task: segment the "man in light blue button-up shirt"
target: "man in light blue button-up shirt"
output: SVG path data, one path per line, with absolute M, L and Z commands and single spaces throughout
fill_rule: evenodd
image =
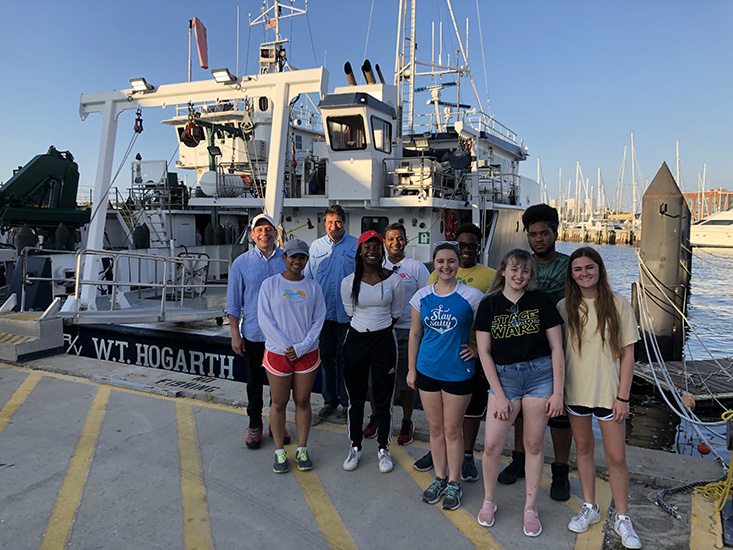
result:
M 317 424 L 334 412 L 340 403 L 345 411 L 348 403 L 343 376 L 343 344 L 349 324 L 349 318 L 343 306 L 340 291 L 341 280 L 354 272 L 357 238 L 345 232 L 345 212 L 340 205 L 331 205 L 324 211 L 323 218 L 327 235 L 311 243 L 309 261 L 304 274 L 316 280 L 322 288 L 326 303 L 326 319 L 320 336 L 321 374 L 324 405 L 313 418 L 313 423 Z
M 254 218 L 250 235 L 256 246 L 235 259 L 232 265 L 227 288 L 227 313 L 229 320 L 233 351 L 247 359 L 247 381 L 246 388 L 248 399 L 247 413 L 249 417 L 249 428 L 245 446 L 251 449 L 260 448 L 263 426 L 262 416 L 263 402 L 263 386 L 266 375 L 262 363 L 264 353 L 265 337 L 260 329 L 257 317 L 258 298 L 261 285 L 266 278 L 283 272 L 285 268 L 282 249 L 278 248 L 275 241 L 277 233 L 274 220 L 266 214 L 260 214 Z

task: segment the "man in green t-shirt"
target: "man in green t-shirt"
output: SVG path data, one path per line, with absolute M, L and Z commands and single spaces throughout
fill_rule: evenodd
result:
M 558 234 L 559 217 L 556 209 L 545 204 L 538 204 L 528 208 L 523 215 L 522 220 L 535 261 L 534 267 L 538 288 L 550 294 L 556 304 L 565 296 L 565 279 L 569 256 L 556 251 L 555 244 Z M 552 465 L 552 481 L 550 495 L 554 500 L 567 501 L 570 497 L 570 489 L 568 477 L 569 468 L 568 463 L 572 439 L 572 435 L 567 415 L 549 419 L 555 459 Z M 498 481 L 504 484 L 512 484 L 520 477 L 524 477 L 523 420 L 521 414 L 515 422 L 515 447 L 510 464 L 499 474 Z

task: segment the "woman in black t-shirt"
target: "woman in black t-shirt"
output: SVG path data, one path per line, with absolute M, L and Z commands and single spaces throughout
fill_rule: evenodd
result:
M 490 290 L 479 306 L 474 326 L 482 365 L 491 388 L 489 397 L 486 421 L 483 466 L 485 499 L 477 519 L 480 524 L 490 528 L 493 524 L 496 507 L 494 493 L 501 464 L 501 456 L 510 428 L 521 408 L 524 416 L 524 432 L 526 488 L 523 529 L 526 536 L 535 537 L 541 534 L 542 528 L 535 506 L 542 473 L 545 428 L 549 418 L 563 413 L 564 360 L 561 329 L 562 320 L 550 296 L 546 293 L 535 289 L 532 257 L 524 250 L 514 249 L 503 258 Z

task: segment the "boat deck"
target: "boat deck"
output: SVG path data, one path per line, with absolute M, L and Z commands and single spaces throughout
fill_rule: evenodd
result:
M 64 318 L 73 320 L 74 324 L 112 324 L 116 325 L 139 324 L 151 324 L 159 328 L 169 323 L 194 323 L 218 319 L 225 317 L 226 295 L 226 286 L 222 285 L 211 288 L 207 288 L 205 293 L 199 296 L 191 297 L 186 297 L 182 300 L 173 300 L 169 295 L 166 299 L 164 309 L 161 308 L 162 295 L 149 289 L 142 292 L 133 291 L 125 293 L 125 299 L 129 302 L 130 308 L 110 308 L 110 295 L 103 295 L 98 297 L 96 310 L 60 312 L 56 315 Z

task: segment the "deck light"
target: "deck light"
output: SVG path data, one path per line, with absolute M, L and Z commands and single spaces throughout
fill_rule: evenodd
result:
M 134 92 L 141 92 L 139 93 L 151 91 L 154 89 L 154 86 L 150 84 L 142 77 L 130 79 L 130 83 Z
M 429 148 L 429 139 L 426 137 L 418 137 L 414 138 L 414 144 L 416 148 L 417 149 L 421 150 L 425 150 Z
M 228 68 L 222 68 L 220 69 L 215 69 L 211 70 L 212 75 L 214 79 L 217 83 L 225 83 L 223 84 L 234 82 L 238 79 L 229 72 Z
M 218 146 L 213 145 L 207 147 L 209 154 L 213 157 L 220 156 L 222 155 L 221 151 Z

